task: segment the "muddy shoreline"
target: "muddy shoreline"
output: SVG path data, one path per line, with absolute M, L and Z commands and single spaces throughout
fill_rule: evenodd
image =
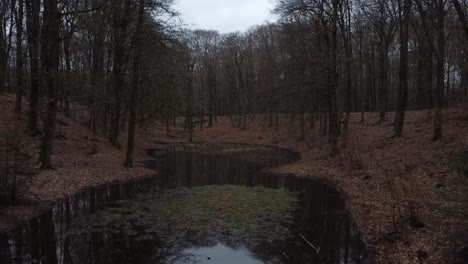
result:
M 121 184 L 125 185 L 135 183 L 140 183 L 146 180 L 155 179 L 161 175 L 161 169 L 164 163 L 166 149 L 154 148 L 150 148 L 145 151 L 149 159 L 143 160 L 138 163 L 146 168 L 155 170 L 154 174 L 147 174 L 135 177 L 128 180 L 117 180 L 110 182 L 103 182 L 96 185 L 92 185 L 86 186 L 68 196 L 59 198 L 53 201 L 49 201 L 45 200 L 36 202 L 38 206 L 31 210 L 21 219 L 7 219 L 6 222 L 11 224 L 0 230 L 0 235 L 10 235 L 21 226 L 26 224 L 32 220 L 40 217 L 59 205 L 64 203 L 72 197 L 75 197 L 90 191 L 95 191 Z M 367 259 L 368 263 L 373 263 L 372 261 L 374 254 L 369 245 L 363 238 L 361 231 L 351 212 L 348 198 L 349 196 L 340 185 L 324 176 L 300 175 L 292 173 L 278 171 L 279 168 L 286 165 L 290 165 L 303 160 L 300 153 L 291 149 L 271 145 L 261 144 L 252 144 L 224 142 L 217 142 L 214 144 L 227 144 L 245 146 L 263 147 L 278 151 L 283 151 L 287 153 L 286 158 L 280 160 L 271 166 L 266 166 L 260 170 L 271 175 L 283 177 L 294 177 L 307 179 L 327 186 L 337 191 L 341 199 L 343 199 L 345 212 L 352 226 L 356 226 L 358 233 L 358 238 L 364 243 L 367 253 Z M 194 143 L 209 145 L 213 142 L 199 141 Z M 183 145 L 187 143 L 176 143 L 170 145 Z M 9 207 L 23 206 L 22 205 L 14 205 Z M 24 203 L 27 204 L 29 200 Z
M 110 186 L 121 184 L 128 184 L 135 183 L 157 177 L 161 175 L 161 168 L 165 156 L 166 148 L 149 148 L 145 150 L 146 158 L 137 162 L 141 166 L 155 172 L 152 174 L 146 174 L 134 176 L 128 176 L 128 179 L 117 179 L 110 181 L 103 181 L 96 184 L 87 185 L 72 193 L 52 200 L 41 199 L 37 197 L 38 200 L 27 199 L 19 200 L 12 204 L 7 206 L 0 206 L 0 235 L 6 235 L 10 234 L 23 225 L 51 210 L 59 204 L 63 203 L 71 197 L 93 190 L 98 190 Z M 289 154 L 286 159 L 274 166 L 265 168 L 267 170 L 271 169 L 277 166 L 294 163 L 301 159 L 300 154 L 292 150 L 282 148 L 274 146 L 255 144 L 231 143 L 228 144 L 245 145 L 263 147 L 267 147 L 276 150 L 287 151 Z M 182 145 L 188 142 L 164 142 L 164 145 Z M 20 210 L 18 218 L 17 213 L 10 215 L 9 212 Z M 199 144 L 210 144 L 210 142 L 195 142 Z M 6 217 L 3 213 L 7 213 Z
M 293 177 L 306 179 L 320 184 L 329 187 L 337 192 L 339 197 L 343 200 L 344 212 L 349 221 L 351 226 L 355 227 L 354 229 L 357 233 L 357 238 L 364 242 L 364 246 L 366 250 L 366 263 L 373 263 L 373 254 L 368 245 L 363 239 L 360 230 L 355 228 L 358 227 L 349 210 L 349 204 L 347 199 L 348 195 L 334 182 L 326 179 L 326 177 L 297 175 L 293 173 L 281 172 L 277 170 L 283 166 L 290 165 L 303 160 L 299 152 L 286 148 L 263 144 L 226 143 L 221 142 L 217 142 L 216 145 L 228 144 L 233 145 L 260 147 L 265 147 L 270 149 L 287 153 L 286 157 L 279 160 L 272 165 L 261 167 L 261 171 L 273 176 L 285 177 Z M 150 179 L 157 179 L 157 177 L 161 175 L 161 171 L 152 175 L 146 175 L 133 178 L 127 181 L 118 180 L 110 183 L 102 183 L 98 185 L 91 186 L 87 186 L 74 194 L 52 202 L 50 201 L 41 210 L 17 223 L 15 228 L 9 229 L 9 233 L 13 231 L 21 225 L 26 223 L 46 213 L 50 210 L 62 204 L 73 197 L 77 197 L 81 194 L 91 191 L 101 191 L 106 188 L 116 187 L 115 185 L 121 184 L 140 183 L 143 181 Z M 143 164 L 152 168 L 164 166 L 164 158 L 161 154 L 167 150 L 164 149 L 150 148 L 145 151 L 147 155 L 156 159 L 154 160 L 147 159 L 138 163 Z M 194 144 L 210 145 L 214 143 L 206 142 L 198 142 Z M 160 164 L 154 166 L 155 162 Z
M 0 212 L 17 208 L 27 211 L 22 218 L 8 217 L 0 217 L 0 235 L 9 235 L 21 226 L 26 224 L 32 220 L 41 216 L 51 210 L 59 204 L 63 203 L 71 197 L 94 190 L 98 190 L 110 186 L 121 184 L 130 184 L 154 178 L 160 175 L 159 171 L 154 174 L 149 175 L 147 174 L 141 176 L 133 177 L 128 180 L 117 180 L 110 182 L 103 182 L 97 185 L 91 185 L 84 187 L 72 194 L 65 197 L 59 198 L 53 201 L 45 200 L 33 201 L 27 200 L 18 202 L 9 206 L 0 207 Z
M 326 138 L 316 130 L 308 131 L 305 140 L 298 140 L 296 132 L 292 130 L 298 123 L 282 126 L 279 130 L 269 129 L 266 123 L 261 120 L 252 120 L 248 130 L 233 129 L 229 119 L 220 119 L 218 124 L 212 128 L 196 132 L 194 137 L 207 142 L 225 142 L 254 143 L 277 146 L 299 152 L 302 158 L 295 163 L 277 167 L 269 170 L 280 175 L 293 175 L 322 182 L 336 189 L 345 200 L 345 205 L 350 217 L 361 233 L 361 237 L 376 263 L 466 263 L 468 245 L 465 233 L 468 222 L 466 215 L 466 178 L 453 168 L 453 162 L 458 159 L 457 153 L 468 144 L 467 134 L 459 134 L 460 125 L 453 119 L 447 119 L 447 136 L 450 140 L 430 144 L 430 130 L 431 122 L 423 112 L 413 112 L 409 115 L 405 136 L 399 139 L 389 138 L 388 128 L 391 122 L 376 126 L 376 116 L 366 115 L 366 122 L 360 123 L 358 115 L 353 115 L 346 144 L 342 146 L 338 155 L 330 155 Z M 401 199 L 410 205 L 402 205 L 403 215 L 397 215 L 395 221 L 392 209 Z M 416 225 L 410 218 L 409 208 L 416 208 Z M 452 116 L 458 115 L 457 111 L 453 110 Z M 282 120 L 282 124 L 289 124 L 286 120 Z

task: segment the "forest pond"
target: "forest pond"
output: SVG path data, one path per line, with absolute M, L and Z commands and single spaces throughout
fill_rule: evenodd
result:
M 167 150 L 153 150 L 152 154 L 165 157 L 161 165 L 163 173 L 153 178 L 131 183 L 113 185 L 84 192 L 67 199 L 39 218 L 20 228 L 9 237 L 0 237 L 0 263 L 173 263 L 178 264 L 201 263 L 215 263 L 219 264 L 242 263 L 248 264 L 261 263 L 365 263 L 365 250 L 347 216 L 343 202 L 336 190 L 318 182 L 292 176 L 267 173 L 263 169 L 295 159 L 294 154 L 284 150 L 261 146 L 230 144 L 185 144 L 172 146 Z

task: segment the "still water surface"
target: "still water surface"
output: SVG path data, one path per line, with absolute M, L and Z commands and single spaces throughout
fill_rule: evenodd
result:
M 182 145 L 171 147 L 167 152 L 162 166 L 164 173 L 156 177 L 132 183 L 118 184 L 84 192 L 68 198 L 47 213 L 18 229 L 12 236 L 0 237 L 0 263 L 61 263 L 65 264 L 80 263 L 173 263 L 178 264 L 201 263 L 232 264 L 283 263 L 299 264 L 304 263 L 365 263 L 365 251 L 345 212 L 343 202 L 336 190 L 326 185 L 308 179 L 264 173 L 262 169 L 293 159 L 294 155 L 286 151 L 272 148 L 225 144 L 223 145 Z M 114 223 L 118 230 L 119 226 L 123 229 L 111 232 L 103 230 L 76 232 L 69 232 L 76 223 L 87 221 L 89 216 L 115 207 L 118 202 L 123 200 L 131 206 L 133 199 L 168 189 L 187 188 L 206 185 L 213 186 L 236 185 L 252 187 L 261 186 L 269 188 L 290 190 L 298 193 L 299 205 L 290 229 L 294 236 L 278 240 L 250 241 L 231 243 L 216 236 L 202 238 L 188 235 L 183 242 L 153 236 L 148 230 L 134 226 L 138 234 L 134 236 L 126 236 L 128 223 Z

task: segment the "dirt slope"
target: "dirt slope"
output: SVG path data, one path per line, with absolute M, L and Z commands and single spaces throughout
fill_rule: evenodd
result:
M 110 144 L 106 138 L 94 134 L 83 124 L 59 115 L 58 126 L 58 132 L 54 144 L 53 164 L 56 170 L 42 171 L 38 175 L 19 178 L 19 188 L 18 201 L 14 206 L 0 207 L 0 231 L 5 231 L 41 212 L 42 209 L 49 207 L 51 203 L 90 187 L 97 186 L 113 182 L 126 181 L 155 174 L 155 171 L 145 167 L 140 163 L 150 158 L 146 156 L 147 142 L 151 142 L 142 137 L 137 141 L 136 162 L 136 168 L 128 169 L 123 166 L 125 151 L 119 150 Z M 18 117 L 14 111 L 14 96 L 0 96 L 0 133 L 16 134 L 24 141 L 28 151 L 33 157 L 33 163 L 38 157 L 40 142 L 40 137 L 32 138 L 26 134 L 27 117 L 25 113 Z M 126 133 L 122 133 L 121 143 L 126 141 L 124 137 Z M 25 102 L 24 110 L 29 106 Z
M 466 258 L 468 232 L 468 197 L 467 180 L 460 168 L 468 164 L 461 164 L 462 152 L 468 150 L 468 108 L 447 109 L 445 118 L 444 139 L 439 142 L 432 142 L 432 121 L 425 111 L 408 113 L 403 138 L 392 138 L 392 125 L 390 121 L 377 125 L 377 114 L 366 114 L 365 123 L 360 123 L 360 114 L 353 115 L 346 141 L 342 140 L 340 154 L 334 157 L 330 154 L 326 136 L 322 136 L 318 129 L 307 131 L 306 141 L 298 141 L 299 121 L 292 124 L 284 116 L 281 120 L 279 131 L 269 127 L 263 116 L 257 115 L 255 119 L 250 121 L 246 131 L 236 128 L 229 119 L 222 117 L 214 127 L 196 132 L 195 140 L 214 142 L 235 142 L 273 145 L 298 151 L 302 158 L 299 162 L 274 169 L 278 172 L 291 173 L 305 177 L 312 177 L 331 183 L 343 192 L 347 199 L 347 205 L 362 233 L 363 238 L 375 254 L 377 263 L 449 263 L 460 261 L 460 254 L 463 249 Z M 393 115 L 389 114 L 387 120 L 393 120 Z

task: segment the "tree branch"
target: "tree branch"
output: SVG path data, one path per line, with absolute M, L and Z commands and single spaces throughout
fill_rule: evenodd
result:
M 61 13 L 60 12 L 60 16 L 66 16 L 70 15 L 81 14 L 93 12 L 100 9 L 104 6 L 104 3 L 96 7 L 89 9 L 82 10 L 72 11 Z
M 457 0 L 452 0 L 453 3 L 458 14 L 460 22 L 465 32 L 467 39 L 468 37 L 468 22 L 467 22 L 465 14 L 463 10 L 459 1 Z

